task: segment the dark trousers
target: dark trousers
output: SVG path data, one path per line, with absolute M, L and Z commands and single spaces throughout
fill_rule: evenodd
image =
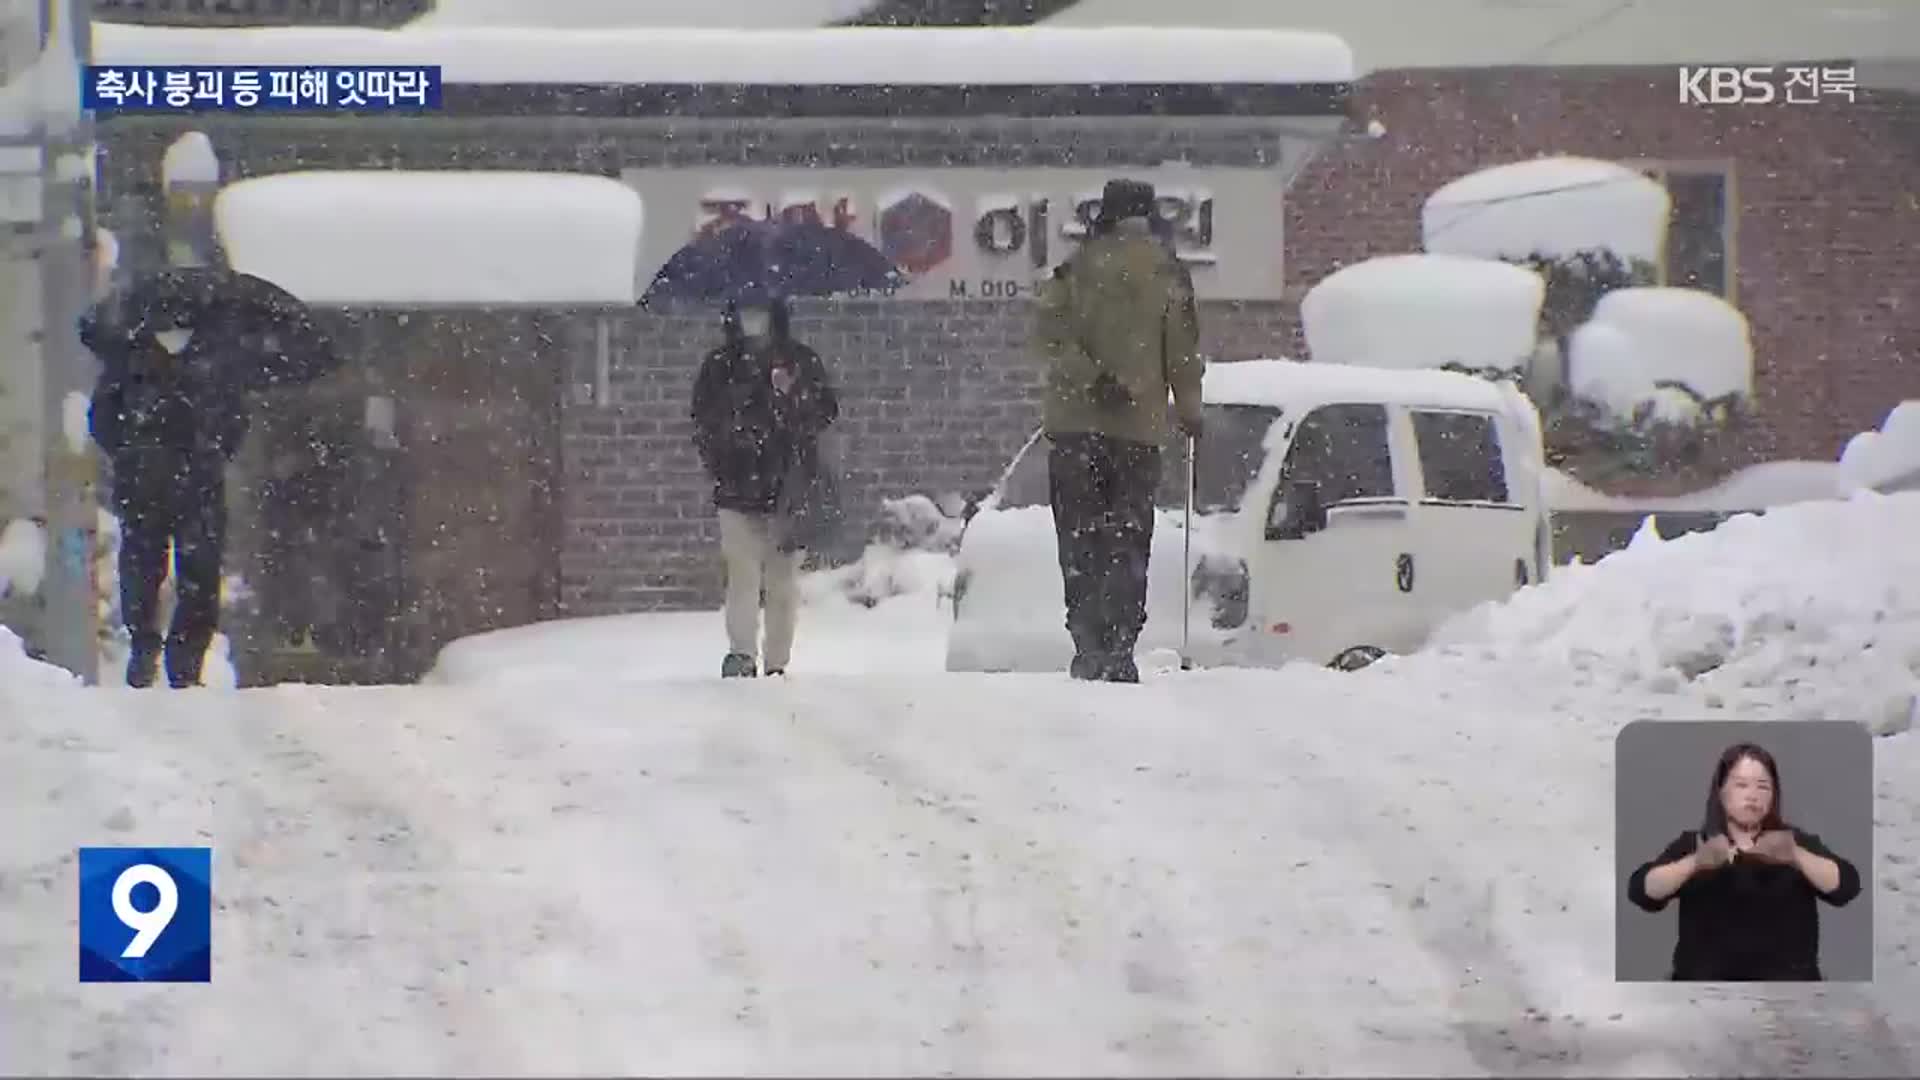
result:
M 159 596 L 168 572 L 168 551 L 172 546 L 176 607 L 163 645 L 169 682 L 177 686 L 198 684 L 205 653 L 217 630 L 227 514 L 222 460 L 194 461 L 163 454 L 131 455 L 116 464 L 115 501 L 120 518 L 119 586 L 123 619 L 132 636 L 136 662 L 160 651 Z
M 1154 519 L 1154 497 L 1160 476 L 1160 447 L 1088 433 L 1050 434 L 1049 484 L 1064 591 L 1067 629 L 1081 658 L 1130 657 L 1145 623 L 1148 570 Z

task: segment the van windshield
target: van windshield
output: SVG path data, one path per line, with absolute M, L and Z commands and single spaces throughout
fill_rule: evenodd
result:
M 1264 439 L 1283 412 L 1277 407 L 1214 403 L 1205 407 L 1206 430 L 1199 443 L 1195 512 L 1208 513 L 1236 510 L 1264 460 Z M 1001 488 L 999 506 L 1007 509 L 1048 504 L 1047 462 L 1050 443 L 1043 437 L 1032 443 L 1014 464 Z M 1162 478 L 1156 492 L 1156 505 L 1164 509 L 1182 509 L 1185 504 L 1186 465 L 1184 440 L 1176 439 L 1163 456 Z

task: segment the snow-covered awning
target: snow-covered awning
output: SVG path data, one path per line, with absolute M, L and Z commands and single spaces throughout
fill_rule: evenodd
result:
M 228 259 L 234 269 L 264 277 L 310 303 L 353 305 L 452 304 L 533 305 L 635 304 L 643 223 L 642 198 L 629 186 L 602 176 L 539 172 L 447 171 L 315 171 L 254 178 L 229 185 L 217 198 L 213 212 Z
M 827 86 L 1232 85 L 1317 85 L 1350 83 L 1355 75 L 1352 51 L 1337 35 L 1306 31 L 1111 27 L 830 28 L 783 30 L 688 28 L 565 29 L 488 27 L 383 31 L 327 28 L 189 29 L 98 23 L 93 32 L 96 65 L 440 65 L 447 83 L 483 84 Z

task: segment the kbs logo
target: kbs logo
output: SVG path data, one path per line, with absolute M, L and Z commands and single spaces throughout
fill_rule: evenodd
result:
M 1814 104 L 1826 97 L 1839 97 L 1853 102 L 1856 88 L 1854 68 L 1850 67 L 1793 66 L 1782 69 L 1771 66 L 1683 66 L 1678 69 L 1679 103 L 1719 105 Z
M 207 848 L 80 848 L 79 853 L 79 977 L 81 982 L 210 982 L 211 900 L 211 850 Z

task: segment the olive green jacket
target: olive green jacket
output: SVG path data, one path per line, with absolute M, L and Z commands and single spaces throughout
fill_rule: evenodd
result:
M 1144 222 L 1128 221 L 1113 233 L 1089 239 L 1039 290 L 1037 344 L 1050 361 L 1043 421 L 1048 433 L 1096 433 L 1142 443 L 1164 445 L 1172 434 L 1167 402 L 1170 391 L 1178 417 L 1195 422 L 1200 418 L 1202 361 L 1198 354 L 1198 319 L 1191 278 L 1184 265 L 1144 229 Z M 1094 384 L 1108 374 L 1124 393 L 1103 401 Z

